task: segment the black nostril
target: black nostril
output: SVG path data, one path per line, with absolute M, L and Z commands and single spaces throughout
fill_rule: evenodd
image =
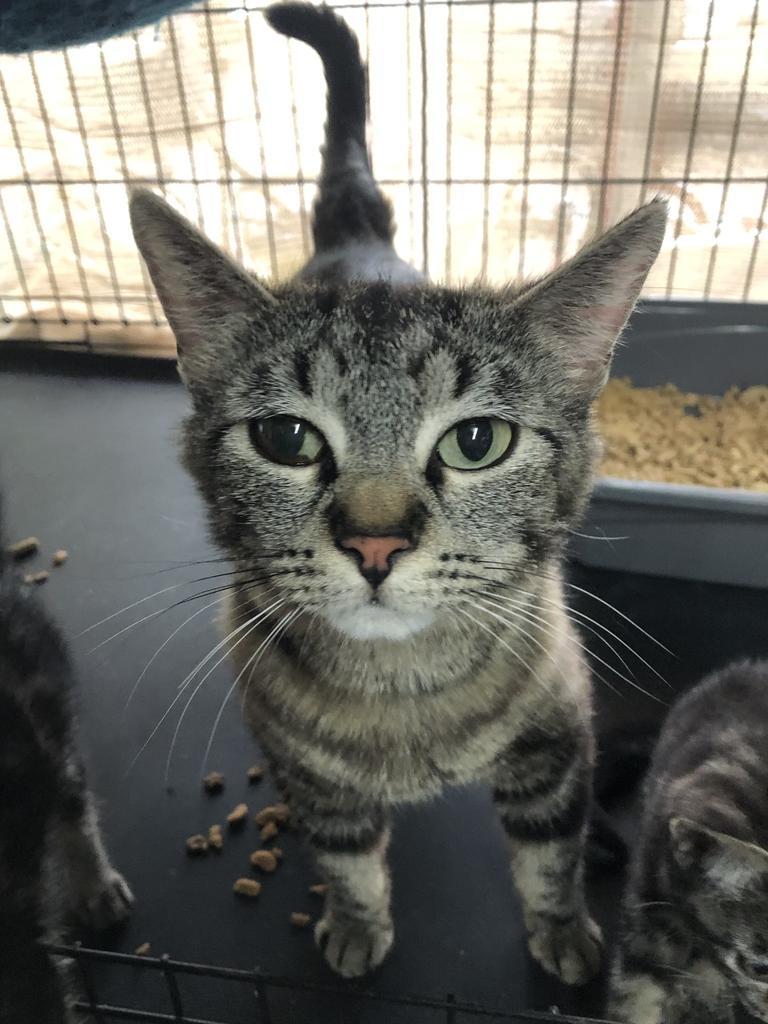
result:
M 388 565 L 387 569 L 383 570 L 378 568 L 366 568 L 358 567 L 361 574 L 374 589 L 378 588 L 390 573 L 392 565 Z

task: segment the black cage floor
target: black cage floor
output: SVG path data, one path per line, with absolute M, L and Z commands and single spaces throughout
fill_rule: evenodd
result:
M 107 638 L 205 584 L 189 582 L 220 569 L 186 564 L 215 556 L 205 536 L 200 503 L 176 459 L 176 433 L 187 402 L 170 366 L 0 352 L 0 466 L 9 536 L 38 535 L 46 556 L 63 546 L 71 556 L 45 585 L 45 598 L 73 640 L 82 683 L 81 716 L 93 787 L 103 802 L 103 820 L 113 858 L 129 879 L 138 898 L 134 918 L 110 947 L 129 952 L 145 941 L 176 959 L 272 973 L 337 986 L 313 949 L 310 931 L 291 930 L 291 911 L 318 912 L 308 887 L 314 880 L 295 836 L 284 837 L 285 861 L 255 904 L 240 903 L 230 892 L 235 877 L 248 874 L 248 854 L 257 844 L 253 830 L 231 838 L 220 856 L 191 861 L 184 854 L 184 838 L 222 819 L 242 798 L 255 810 L 272 797 L 268 781 L 249 789 L 244 772 L 259 754 L 240 721 L 237 699 L 225 708 L 208 763 L 228 776 L 224 795 L 209 798 L 200 790 L 201 757 L 230 678 L 226 662 L 212 672 L 182 720 L 164 784 L 171 739 L 187 697 L 179 700 L 138 759 L 137 754 L 177 694 L 177 685 L 218 639 L 211 606 L 170 636 L 205 601 L 186 605 Z M 397 943 L 394 952 L 369 985 L 384 993 L 455 997 L 504 1012 L 558 1008 L 565 1013 L 599 1016 L 602 995 L 600 981 L 581 991 L 564 989 L 543 975 L 526 956 L 518 905 L 509 876 L 503 841 L 486 792 L 468 788 L 399 815 L 392 848 Z M 597 601 L 574 591 L 577 605 L 630 642 L 671 684 L 666 689 L 640 661 L 634 662 L 638 683 L 660 702 L 614 679 L 618 694 L 598 682 L 599 724 L 658 719 L 672 694 L 735 655 L 768 655 L 766 593 L 573 569 L 571 579 L 629 615 L 677 654 L 670 658 Z M 425 1009 L 410 1018 L 393 1009 L 334 997 L 283 996 L 274 1006 L 274 1024 L 445 1020 Z M 252 992 L 237 996 L 211 979 L 189 979 L 187 996 L 195 1016 L 236 1022 L 255 1019 Z M 160 977 L 147 980 L 133 968 L 111 968 L 100 977 L 110 1000 L 169 1012 Z M 621 880 L 605 877 L 592 885 L 592 906 L 610 934 Z M 167 639 L 129 703 L 129 694 L 154 653 Z M 95 622 L 132 603 L 135 607 L 84 634 Z M 612 661 L 610 652 L 598 646 L 601 658 Z M 173 587 L 142 603 L 143 597 Z

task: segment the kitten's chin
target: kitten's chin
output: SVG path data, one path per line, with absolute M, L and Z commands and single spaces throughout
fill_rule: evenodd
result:
M 324 613 L 325 618 L 340 632 L 351 639 L 360 640 L 387 640 L 394 641 L 403 640 L 422 631 L 431 625 L 435 616 L 431 610 L 402 612 L 378 605 L 367 605 L 354 609 L 327 609 Z

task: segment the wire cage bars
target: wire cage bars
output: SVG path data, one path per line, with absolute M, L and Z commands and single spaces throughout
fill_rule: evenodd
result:
M 768 2 L 761 0 L 348 0 L 336 5 L 357 33 L 370 68 L 371 146 L 375 172 L 396 207 L 399 252 L 438 279 L 504 281 L 544 271 L 577 249 L 582 242 L 657 192 L 670 201 L 670 224 L 664 249 L 647 282 L 646 296 L 762 301 L 768 298 L 768 169 L 764 137 L 768 76 Z M 266 278 L 287 277 L 309 252 L 311 206 L 325 114 L 320 63 L 307 47 L 276 37 L 261 16 L 261 3 L 210 0 L 157 25 L 107 42 L 51 53 L 0 58 L 0 235 L 7 245 L 0 266 L 0 337 L 120 348 L 125 351 L 171 353 L 171 338 L 132 239 L 128 223 L 126 186 L 130 181 L 156 188 L 237 257 Z
M 315 1024 L 315 1012 L 324 1006 L 344 1007 L 361 1013 L 365 1010 L 367 1020 L 373 1007 L 381 1008 L 390 1024 L 477 1024 L 496 1021 L 505 1024 L 607 1024 L 603 1021 L 560 1014 L 554 1007 L 551 1012 L 512 1012 L 466 1002 L 449 993 L 443 997 L 386 994 L 354 987 L 330 987 L 265 973 L 178 961 L 166 956 L 155 958 L 92 949 L 78 945 L 50 945 L 46 947 L 53 955 L 74 960 L 81 993 L 75 1008 L 88 1014 L 94 1024 L 108 1024 L 113 1021 L 151 1022 L 158 1024 L 241 1024 L 247 1020 L 251 1024 Z M 126 1006 L 107 999 L 100 990 L 103 980 L 100 976 L 107 965 L 114 968 L 123 982 L 130 977 L 130 985 L 120 984 L 121 992 L 139 989 L 142 975 L 155 974 L 162 980 L 151 1006 Z M 185 983 L 192 979 L 201 979 L 204 985 L 222 981 L 230 992 L 222 990 L 213 1016 L 200 1017 L 194 998 L 184 993 Z M 248 995 L 246 1016 L 231 1016 L 233 987 Z M 227 1007 L 225 1018 L 220 1015 L 222 1005 Z M 297 997 L 304 1000 L 297 1006 Z

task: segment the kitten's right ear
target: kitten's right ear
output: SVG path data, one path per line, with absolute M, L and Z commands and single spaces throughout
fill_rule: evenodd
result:
M 231 340 L 247 321 L 259 321 L 267 318 L 278 302 L 243 269 L 158 196 L 144 189 L 131 191 L 130 214 L 133 233 L 177 342 L 180 369 L 183 380 L 190 386 L 206 377 L 221 346 Z

